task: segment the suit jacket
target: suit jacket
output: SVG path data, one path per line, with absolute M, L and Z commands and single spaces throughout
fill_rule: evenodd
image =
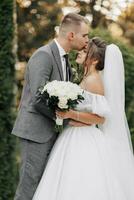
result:
M 58 48 L 54 40 L 51 43 L 40 48 L 33 54 L 29 61 L 26 69 L 24 86 L 20 103 L 18 115 L 13 128 L 12 133 L 13 134 L 19 137 L 31 140 L 36 142 L 43 143 L 48 141 L 55 133 L 54 129 L 55 123 L 55 113 L 54 113 L 46 106 L 40 102 L 40 99 L 38 95 L 38 89 L 46 83 L 46 81 L 61 80 L 63 80 L 63 73 L 62 68 L 61 61 Z M 72 79 L 72 75 L 71 66 L 70 69 L 70 82 Z

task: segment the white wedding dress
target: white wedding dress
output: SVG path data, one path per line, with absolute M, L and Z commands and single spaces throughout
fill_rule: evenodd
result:
M 53 148 L 49 158 L 48 163 L 38 187 L 32 200 L 134 200 L 134 158 L 129 146 L 122 141 L 117 140 L 111 137 L 105 133 L 105 134 L 94 125 L 90 126 L 80 127 L 75 127 L 67 126 L 64 130 L 59 136 Z M 101 116 L 107 117 L 109 115 L 110 111 L 108 104 L 104 96 L 98 95 L 84 91 L 84 96 L 85 100 L 76 108 L 80 111 L 90 111 L 97 114 Z

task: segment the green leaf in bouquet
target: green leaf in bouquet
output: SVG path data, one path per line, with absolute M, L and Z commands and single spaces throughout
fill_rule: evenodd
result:
M 56 107 L 57 109 L 57 105 L 59 101 L 58 97 L 55 96 L 51 96 L 51 98 L 49 98 L 48 102 L 48 106 L 52 108 L 50 109 L 54 109 L 54 111 Z
M 85 99 L 84 98 L 82 95 L 78 95 L 78 99 L 80 102 Z
M 56 123 L 55 127 L 54 131 L 55 129 L 55 132 L 61 133 L 63 130 L 63 125 L 57 125 Z
M 68 107 L 72 109 L 74 109 L 78 103 L 78 101 L 77 100 L 73 100 L 69 99 L 67 105 L 68 103 Z
M 45 92 L 44 90 L 44 94 L 43 92 L 42 97 L 46 98 L 44 99 L 49 99 L 49 95 L 46 90 Z

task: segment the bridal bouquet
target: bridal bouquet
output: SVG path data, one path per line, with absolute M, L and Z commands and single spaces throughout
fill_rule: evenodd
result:
M 48 107 L 54 111 L 58 110 L 62 111 L 66 111 L 70 109 L 74 109 L 78 103 L 85 99 L 84 98 L 82 95 L 83 91 L 77 84 L 75 84 L 70 82 L 60 81 L 55 80 L 51 82 L 49 82 L 41 89 L 40 90 L 41 95 L 43 98 Z M 56 131 L 61 132 L 63 128 L 63 119 L 61 119 L 57 117 L 56 120 L 56 125 L 55 127 Z

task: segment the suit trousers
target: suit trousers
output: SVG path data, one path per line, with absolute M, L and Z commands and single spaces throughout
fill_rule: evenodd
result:
M 57 138 L 58 134 L 55 133 L 51 139 L 47 142 L 42 144 L 33 141 L 20 138 L 20 145 L 21 157 L 20 176 L 19 184 L 18 185 L 14 199 L 15 200 L 32 200 L 34 194 L 41 178 L 44 171 L 52 148 Z

